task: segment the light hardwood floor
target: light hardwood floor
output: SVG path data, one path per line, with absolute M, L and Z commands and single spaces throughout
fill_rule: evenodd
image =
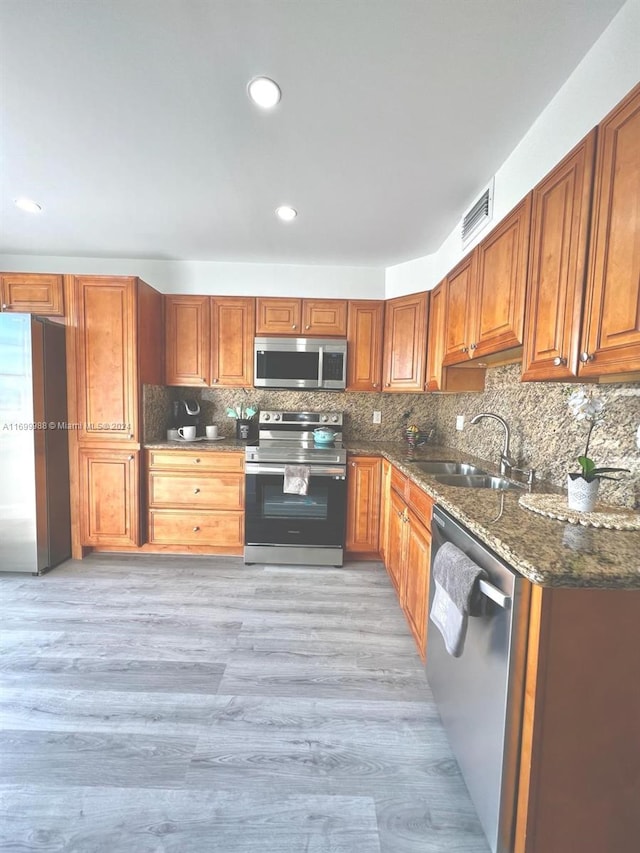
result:
M 437 715 L 413 641 L 383 567 L 378 563 L 350 564 L 343 569 L 244 566 L 239 558 L 92 555 L 82 562 L 71 561 L 40 578 L 0 574 L 2 605 L 0 816 L 0 851 L 91 853 L 427 853 L 487 853 L 488 847 Z

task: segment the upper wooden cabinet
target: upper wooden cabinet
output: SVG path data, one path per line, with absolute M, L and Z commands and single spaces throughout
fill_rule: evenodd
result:
M 473 358 L 483 358 L 521 345 L 523 341 L 524 315 L 532 195 L 528 195 L 447 277 L 446 340 L 444 365 L 458 364 Z
M 347 368 L 348 372 L 347 383 L 347 390 L 356 391 L 380 392 L 382 383 L 382 356 L 383 344 L 384 300 L 355 300 L 349 302 L 348 309 L 347 342 L 348 347 Z
M 255 299 L 250 297 L 213 297 L 211 301 L 211 369 L 210 373 L 212 385 L 237 387 L 249 387 L 253 385 L 253 356 L 255 329 Z
M 35 274 L 3 273 L 0 277 L 0 287 L 2 308 L 2 312 L 34 313 L 46 316 L 64 316 L 63 275 Z
M 388 301 L 385 308 L 384 354 L 383 363 L 383 390 L 387 392 L 417 392 L 424 391 L 425 379 L 427 322 L 428 318 L 428 294 L 425 292 L 396 298 Z
M 579 339 L 586 269 L 596 133 L 595 129 L 571 151 L 533 191 L 533 196 L 525 337 L 523 355 L 523 380 L 572 379 L 578 375 Z
M 477 367 L 445 367 L 443 363 L 445 350 L 446 306 L 447 294 L 446 289 L 447 283 L 446 279 L 430 292 L 427 346 L 426 390 L 431 391 L 475 391 L 484 389 L 486 369 Z
M 164 297 L 165 313 L 165 381 L 167 385 L 187 386 L 191 387 L 206 386 L 210 384 L 211 357 L 210 342 L 210 296 L 168 295 Z
M 137 347 L 137 278 L 77 277 L 74 282 L 77 305 L 76 363 L 77 373 L 77 420 L 82 424 L 77 436 L 80 441 L 129 440 L 137 441 L 139 437 L 139 401 Z
M 328 336 L 347 336 L 347 300 L 318 299 L 259 298 L 256 301 L 256 335 Z
M 600 123 L 597 149 L 590 247 L 580 359 L 578 374 L 580 379 L 640 370 L 640 84 Z
M 382 458 L 378 457 L 355 457 L 349 459 L 347 470 L 347 490 L 346 549 L 350 553 L 370 556 L 378 553 L 379 549 L 381 483 Z

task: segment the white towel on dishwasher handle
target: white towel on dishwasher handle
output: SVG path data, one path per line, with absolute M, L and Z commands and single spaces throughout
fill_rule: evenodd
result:
M 284 465 L 284 476 L 283 493 L 288 494 L 307 495 L 310 472 L 309 466 L 299 465 Z

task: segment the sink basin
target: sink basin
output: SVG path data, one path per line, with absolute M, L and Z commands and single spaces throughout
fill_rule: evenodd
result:
M 433 474 L 452 475 L 482 475 L 486 473 L 483 469 L 468 463 L 461 463 L 453 461 L 424 461 L 411 463 L 425 473 Z
M 446 485 L 467 488 L 475 488 L 499 490 L 523 489 L 523 486 L 498 476 L 482 475 L 453 475 L 447 475 L 437 476 L 436 481 Z

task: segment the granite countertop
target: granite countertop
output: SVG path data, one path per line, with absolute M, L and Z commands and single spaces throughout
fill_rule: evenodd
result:
M 468 489 L 444 485 L 437 482 L 435 476 L 423 473 L 411 462 L 432 459 L 466 461 L 478 464 L 491 473 L 497 473 L 496 467 L 486 461 L 444 446 L 426 446 L 419 448 L 410 456 L 406 444 L 399 442 L 388 443 L 382 442 L 351 441 L 344 443 L 351 454 L 381 455 L 390 461 L 513 567 L 532 582 L 542 586 L 640 589 L 640 532 L 617 531 L 584 527 L 546 518 L 519 506 L 520 490 L 496 491 L 488 489 Z M 544 483 L 534 486 L 534 491 L 561 492 L 559 488 Z
M 445 446 L 432 445 L 420 447 L 410 455 L 404 442 L 373 442 L 361 440 L 351 440 L 344 443 L 349 454 L 379 455 L 387 459 L 417 484 L 507 562 L 532 582 L 542 586 L 640 589 L 640 532 L 616 531 L 584 527 L 542 517 L 518 505 L 520 490 L 498 491 L 487 489 L 467 489 L 443 485 L 437 482 L 434 475 L 424 474 L 412 462 L 433 459 L 474 462 L 490 473 L 497 473 L 496 467 L 487 461 Z M 189 449 L 202 451 L 244 451 L 247 443 L 239 439 L 223 437 L 216 441 L 162 441 L 144 444 L 145 449 Z M 557 487 L 545 483 L 534 485 L 534 491 L 561 492 Z

